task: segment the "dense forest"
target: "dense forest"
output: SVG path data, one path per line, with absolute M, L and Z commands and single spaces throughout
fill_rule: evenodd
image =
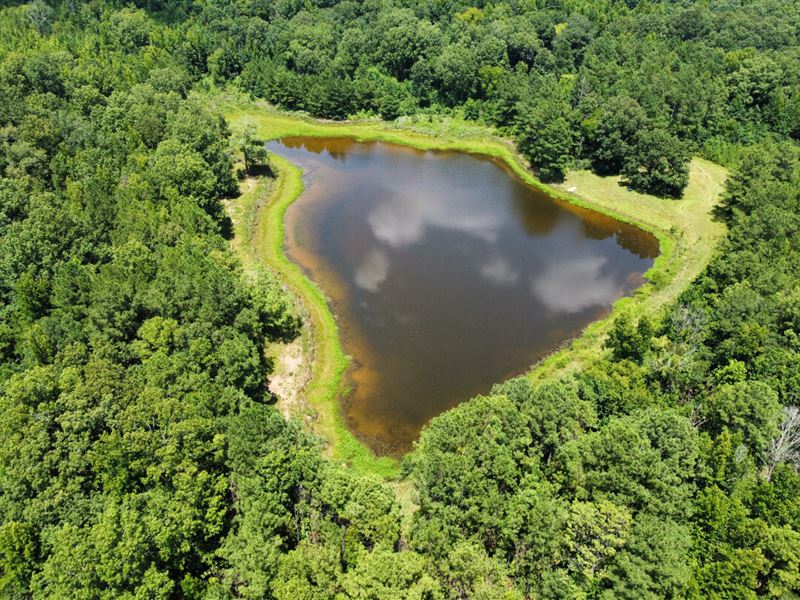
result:
M 632 0 L 477 0 L 304 0 L 57 1 L 4 2 L 0 14 L 0 592 L 2 598 L 415 598 L 419 599 L 604 598 L 799 598 L 800 588 L 800 149 L 800 4 L 793 0 L 640 1 Z M 324 459 L 321 441 L 273 408 L 264 345 L 296 336 L 300 322 L 286 293 L 270 272 L 245 272 L 232 253 L 222 200 L 237 193 L 234 165 L 242 149 L 204 98 L 227 85 L 284 107 L 328 118 L 450 114 L 495 127 L 514 140 L 542 179 L 559 179 L 568 168 L 587 167 L 603 174 L 621 174 L 632 188 L 680 197 L 693 153 L 724 163 L 733 170 L 717 214 L 730 230 L 709 267 L 659 320 L 618 319 L 608 339 L 608 355 L 578 374 L 534 386 L 526 379 L 511 380 L 431 421 L 402 472 L 416 487 L 420 506 L 408 525 L 390 485 Z

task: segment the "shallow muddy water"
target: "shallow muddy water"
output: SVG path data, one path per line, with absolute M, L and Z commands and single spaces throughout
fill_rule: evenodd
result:
M 306 191 L 287 211 L 287 252 L 328 295 L 340 326 L 344 350 L 355 360 L 349 376 L 352 391 L 342 400 L 343 412 L 352 431 L 379 454 L 397 454 L 409 449 L 425 422 L 471 396 L 489 391 L 492 384 L 524 371 L 592 321 L 606 315 L 613 301 L 637 287 L 659 251 L 653 235 L 600 214 L 559 202 L 523 183 L 501 163 L 488 158 L 452 152 L 424 152 L 384 143 L 361 143 L 348 139 L 292 138 L 270 143 L 268 148 L 303 168 Z

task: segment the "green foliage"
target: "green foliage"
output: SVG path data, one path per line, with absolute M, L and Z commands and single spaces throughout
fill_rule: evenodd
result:
M 554 88 L 548 97 L 537 97 L 527 101 L 522 101 L 518 106 L 515 126 L 520 148 L 538 175 L 545 181 L 562 181 L 572 155 L 574 139 L 574 133 L 568 120 L 569 114 L 569 106 L 558 90 Z M 550 86 L 554 84 L 544 83 Z
M 608 568 L 608 575 L 603 583 L 603 592 L 601 597 L 608 598 L 637 599 L 641 598 L 652 599 L 681 597 L 685 594 L 691 574 L 688 558 L 690 547 L 690 533 L 687 527 L 668 520 L 663 520 L 647 515 L 641 515 L 633 524 L 625 544 L 614 556 Z
M 441 597 L 440 585 L 427 571 L 424 557 L 412 552 L 395 552 L 391 549 L 381 546 L 368 553 L 364 552 L 356 567 L 343 576 L 341 584 L 345 597 L 357 600 L 365 600 L 376 598 L 391 600 L 432 600 Z
M 264 141 L 256 139 L 253 128 L 246 128 L 242 133 L 238 144 L 244 163 L 244 169 L 246 174 L 254 174 L 267 168 L 268 164 L 268 153 L 266 149 Z
M 2 55 L 3 97 L 14 87 L 14 101 L 3 114 L 2 204 L 0 286 L 3 307 L 0 472 L 0 554 L 3 597 L 199 597 L 211 590 L 269 590 L 283 549 L 293 543 L 293 510 L 303 483 L 320 480 L 317 445 L 267 406 L 265 344 L 295 336 L 299 323 L 278 283 L 266 273 L 246 280 L 222 237 L 221 196 L 235 190 L 226 124 L 199 102 L 186 99 L 187 84 L 173 56 L 155 44 L 171 31 L 142 11 L 95 6 L 99 28 L 83 28 L 75 15 L 47 12 L 44 4 L 29 6 L 38 34 L 52 36 Z M 8 79 L 16 64 L 30 63 L 29 76 Z M 4 8 L 3 23 L 21 11 Z M 101 60 L 99 71 L 90 69 L 91 60 Z
M 596 115 L 590 116 L 584 127 L 587 131 L 587 140 L 591 148 L 593 168 L 600 174 L 619 174 L 633 153 L 640 133 L 647 124 L 647 114 L 635 100 L 625 96 L 610 99 Z
M 563 485 L 581 497 L 608 499 L 632 510 L 667 516 L 681 515 L 686 509 L 693 492 L 692 473 L 698 457 L 698 444 L 695 431 L 687 419 L 670 411 L 650 410 L 641 414 L 610 419 L 601 429 L 563 446 L 559 455 Z
M 797 139 L 800 134 L 800 99 L 796 61 L 797 7 L 787 0 L 772 3 L 761 0 L 735 11 L 720 1 L 701 7 L 614 1 L 599 7 L 584 2 L 530 6 L 503 2 L 492 8 L 441 3 L 379 4 L 357 12 L 346 2 L 327 2 L 314 7 L 287 2 L 268 10 L 254 10 L 251 4 L 187 3 L 177 52 L 187 73 L 211 75 L 217 82 L 236 81 L 247 91 L 286 108 L 303 110 L 320 117 L 339 119 L 371 112 L 389 121 L 422 107 L 445 114 L 461 106 L 470 120 L 476 116 L 476 102 L 482 102 L 484 118 L 512 136 L 538 173 L 546 180 L 559 180 L 570 164 L 589 164 L 601 174 L 622 174 L 633 189 L 679 198 L 685 187 L 689 152 L 702 148 L 706 155 L 733 161 L 739 148 L 770 136 Z M 149 29 L 131 24 L 130 48 L 140 47 Z
M 628 414 L 636 410 L 649 407 L 657 403 L 660 399 L 653 392 L 646 377 L 647 372 L 643 368 L 629 360 L 616 360 L 612 362 L 604 362 L 586 369 L 579 375 L 580 395 L 595 407 L 599 417 L 603 419 L 617 415 Z
M 0 568 L 3 574 L 0 580 L 0 589 L 6 597 L 19 597 L 24 595 L 29 581 L 36 568 L 38 556 L 38 542 L 35 530 L 29 524 L 12 521 L 6 521 L 0 529 L 0 556 L 2 561 Z
M 602 576 L 608 562 L 625 543 L 631 522 L 631 516 L 629 512 L 607 501 L 602 500 L 597 503 L 575 502 L 570 508 L 566 521 L 564 543 L 569 557 L 569 569 L 582 579 L 591 582 Z
M 614 361 L 630 360 L 641 363 L 650 348 L 654 331 L 651 322 L 646 318 L 642 318 L 634 326 L 630 314 L 624 313 L 617 318 L 606 342 L 606 346 L 611 348 Z
M 506 493 L 517 486 L 519 481 L 535 469 L 535 462 L 526 456 L 525 449 L 532 443 L 525 419 L 511 400 L 503 396 L 480 397 L 467 403 L 431 422 L 422 435 L 412 463 L 412 476 L 419 491 L 421 508 L 419 514 L 417 544 L 442 557 L 446 554 L 447 545 L 457 538 L 459 530 L 477 536 L 490 547 L 495 545 L 503 520 L 503 512 L 497 508 L 503 506 Z M 473 428 L 482 430 L 481 438 L 477 438 L 472 434 Z
M 547 485 L 534 485 L 529 487 L 523 486 L 508 499 L 508 512 L 501 532 L 500 549 L 508 564 L 509 574 L 518 582 L 518 586 L 526 597 L 534 590 L 546 588 L 548 574 L 562 560 L 562 532 L 565 525 L 566 509 L 562 500 L 555 498 Z
M 781 405 L 778 400 L 778 395 L 765 383 L 759 381 L 749 382 L 741 381 L 722 386 L 709 395 L 703 407 L 703 415 L 706 419 L 705 428 L 717 435 L 724 429 L 741 434 L 743 442 L 758 456 L 766 451 L 770 440 L 777 437 L 779 424 L 782 417 Z
M 667 131 L 662 129 L 639 131 L 629 155 L 625 160 L 621 172 L 631 188 L 660 196 L 679 198 L 688 183 L 688 166 L 689 154 L 684 144 Z

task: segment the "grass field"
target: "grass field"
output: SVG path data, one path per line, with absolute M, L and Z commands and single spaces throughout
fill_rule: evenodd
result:
M 713 220 L 711 211 L 724 185 L 726 169 L 698 158 L 692 160 L 690 183 L 681 201 L 656 198 L 626 190 L 615 177 L 600 177 L 585 171 L 570 172 L 563 184 L 547 186 L 534 177 L 512 144 L 484 128 L 453 120 L 440 121 L 412 120 L 397 123 L 367 122 L 330 123 L 279 112 L 264 104 L 216 100 L 233 128 L 253 127 L 259 137 L 265 140 L 291 136 L 350 137 L 363 141 L 380 141 L 401 144 L 424 150 L 454 150 L 489 155 L 504 161 L 522 180 L 576 206 L 590 208 L 646 229 L 657 237 L 662 252 L 646 275 L 648 282 L 632 296 L 616 302 L 608 318 L 589 325 L 582 335 L 532 368 L 529 374 L 533 381 L 573 371 L 603 356 L 603 341 L 614 318 L 624 311 L 637 315 L 655 316 L 674 300 L 706 266 L 725 227 Z M 399 465 L 396 459 L 376 457 L 347 430 L 338 402 L 349 360 L 341 348 L 336 321 L 323 294 L 283 252 L 285 209 L 303 192 L 301 171 L 283 159 L 273 155 L 272 164 L 277 173 L 276 180 L 246 180 L 242 196 L 233 203 L 232 210 L 237 217 L 236 236 L 247 240 L 233 242 L 246 262 L 256 260 L 278 272 L 283 282 L 296 293 L 311 326 L 307 345 L 313 373 L 302 393 L 315 414 L 315 430 L 330 442 L 329 455 L 361 471 L 372 472 L 390 478 L 398 475 Z

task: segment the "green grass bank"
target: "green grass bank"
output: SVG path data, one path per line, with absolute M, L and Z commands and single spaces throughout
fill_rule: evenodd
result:
M 603 342 L 614 319 L 623 312 L 638 316 L 658 316 L 708 264 L 717 241 L 724 233 L 724 226 L 714 220 L 711 212 L 723 188 L 727 171 L 722 167 L 696 157 L 691 163 L 690 182 L 682 201 L 663 199 L 633 192 L 620 185 L 619 177 L 600 177 L 586 171 L 571 171 L 560 185 L 546 185 L 534 177 L 512 144 L 487 129 L 457 121 L 407 120 L 393 123 L 375 122 L 326 122 L 280 112 L 260 102 L 247 103 L 219 100 L 219 106 L 233 129 L 252 127 L 259 138 L 267 140 L 293 136 L 351 137 L 359 141 L 379 141 L 400 144 L 423 150 L 451 150 L 491 156 L 501 160 L 523 181 L 575 206 L 594 210 L 645 229 L 657 237 L 662 252 L 646 275 L 647 282 L 631 296 L 617 301 L 606 318 L 590 324 L 581 335 L 531 368 L 528 376 L 536 381 L 574 371 L 600 358 L 604 354 Z M 314 414 L 314 430 L 328 441 L 330 458 L 347 463 L 360 471 L 392 478 L 400 473 L 397 459 L 377 457 L 348 431 L 339 405 L 349 361 L 341 346 L 336 321 L 323 294 L 284 253 L 285 210 L 303 191 L 301 170 L 274 154 L 270 160 L 277 175 L 274 180 L 246 180 L 241 197 L 234 201 L 241 217 L 235 236 L 247 238 L 233 242 L 245 262 L 255 260 L 273 269 L 298 297 L 310 325 L 308 348 L 311 372 L 302 394 Z

